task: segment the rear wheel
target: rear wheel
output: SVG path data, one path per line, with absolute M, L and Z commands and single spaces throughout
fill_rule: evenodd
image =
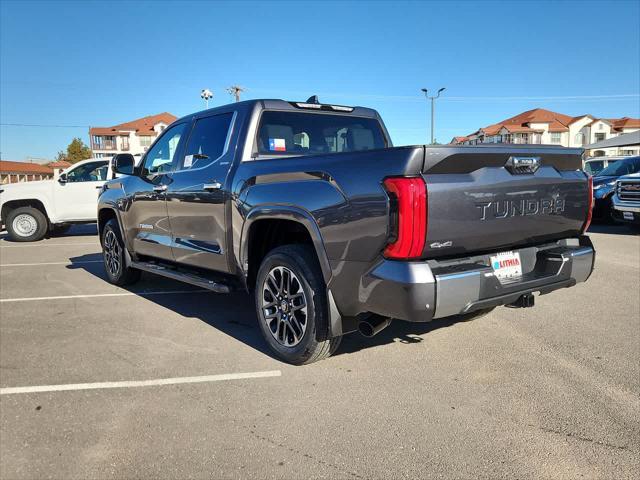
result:
M 48 228 L 48 222 L 46 217 L 39 209 L 28 206 L 26 207 L 20 207 L 13 210 L 7 215 L 6 226 L 9 236 L 13 241 L 22 242 L 31 242 L 41 240 L 45 235 Z
M 290 245 L 276 248 L 267 254 L 258 272 L 256 284 L 255 299 L 259 326 L 268 345 L 277 356 L 286 362 L 297 365 L 308 364 L 330 356 L 338 347 L 342 337 L 328 338 L 328 328 L 329 324 L 325 284 L 314 251 L 306 245 Z
M 110 283 L 121 286 L 128 285 L 137 282 L 140 278 L 141 272 L 126 265 L 124 252 L 125 247 L 120 232 L 119 227 L 115 219 L 111 219 L 105 225 L 101 239 L 102 243 L 104 264 L 108 279 Z

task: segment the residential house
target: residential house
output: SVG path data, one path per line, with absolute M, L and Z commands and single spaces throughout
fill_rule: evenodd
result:
M 32 181 L 52 179 L 54 175 L 54 171 L 51 167 L 41 164 L 25 162 L 0 160 L 0 184 L 14 183 Z
M 72 165 L 73 164 L 69 162 L 64 160 L 60 160 L 52 162 L 51 162 L 45 165 L 53 169 L 54 177 L 54 179 L 57 179 L 62 171 L 66 169 Z
M 471 145 L 487 143 L 534 144 L 548 144 L 569 147 L 581 147 L 625 133 L 640 130 L 640 120 L 627 117 L 616 119 L 610 119 L 596 118 L 588 114 L 576 116 L 571 116 L 543 109 L 537 108 L 480 129 L 464 137 L 454 137 L 450 143 Z M 630 155 L 639 153 L 632 148 L 622 149 L 614 147 L 590 152 L 595 156 L 608 155 Z
M 130 153 L 136 156 L 143 154 L 153 142 L 158 135 L 170 124 L 177 119 L 174 115 L 164 112 L 109 127 L 91 127 L 89 131 L 91 148 L 94 158 L 104 158 L 111 157 L 119 153 Z

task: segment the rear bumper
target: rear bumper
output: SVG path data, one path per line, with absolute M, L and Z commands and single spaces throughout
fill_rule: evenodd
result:
M 568 239 L 549 245 L 519 249 L 524 274 L 519 280 L 502 284 L 495 276 L 489 262 L 490 254 L 446 261 L 404 262 L 382 260 L 366 273 L 360 286 L 360 298 L 365 301 L 367 311 L 407 321 L 421 322 L 515 302 L 523 295 L 535 292 L 545 294 L 586 281 L 592 273 L 595 257 L 595 251 L 588 237 L 584 236 L 577 239 Z

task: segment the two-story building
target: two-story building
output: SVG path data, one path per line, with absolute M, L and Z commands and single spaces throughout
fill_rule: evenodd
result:
M 91 127 L 89 131 L 91 149 L 95 158 L 103 158 L 110 157 L 119 153 L 130 153 L 135 156 L 143 154 L 163 130 L 177 118 L 168 112 L 164 112 L 109 127 Z
M 614 137 L 621 134 L 640 130 L 640 119 L 626 117 L 615 119 L 596 118 L 588 114 L 576 116 L 571 116 L 539 108 L 524 112 L 518 115 L 480 129 L 464 137 L 454 137 L 450 143 L 457 144 L 507 143 L 518 144 L 546 144 L 559 145 L 567 147 L 580 147 Z M 598 150 L 590 153 L 597 156 L 608 155 L 632 155 L 638 153 L 633 149 L 622 149 L 614 147 L 608 149 Z

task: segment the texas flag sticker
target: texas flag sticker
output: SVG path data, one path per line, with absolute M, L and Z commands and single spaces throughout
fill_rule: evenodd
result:
M 272 151 L 286 151 L 286 144 L 285 139 L 279 138 L 269 138 L 269 150 Z

